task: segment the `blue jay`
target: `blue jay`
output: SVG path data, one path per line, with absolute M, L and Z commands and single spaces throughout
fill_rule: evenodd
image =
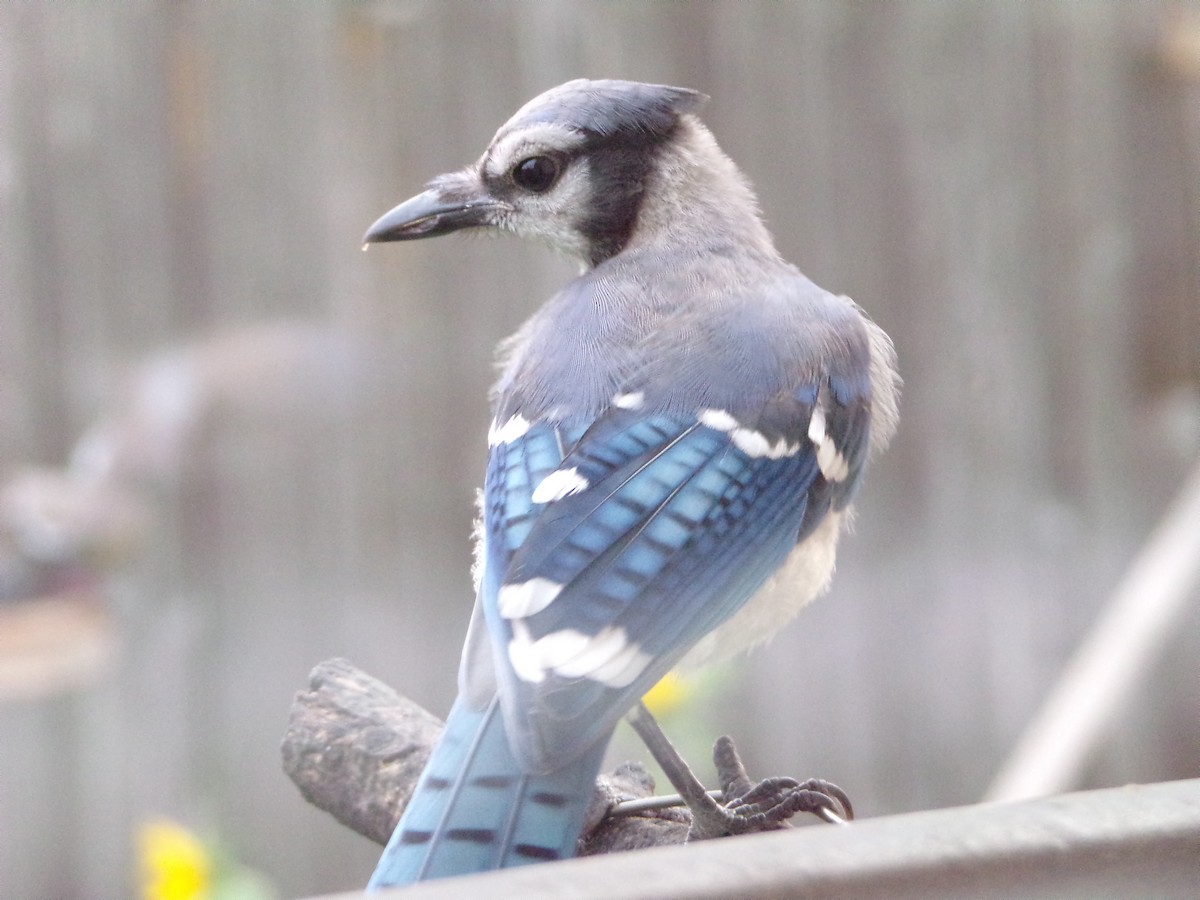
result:
M 836 547 L 869 454 L 883 448 L 895 430 L 899 381 L 891 341 L 849 298 L 824 291 L 778 255 L 748 183 L 694 113 L 707 98 L 691 89 L 611 80 L 573 80 L 534 98 L 500 128 L 478 163 L 432 180 L 426 190 L 382 216 L 365 234 L 366 243 L 424 238 L 469 228 L 537 238 L 580 262 L 583 270 L 502 345 L 476 551 L 477 597 L 459 670 L 459 692 L 440 740 L 370 882 L 371 887 L 571 857 L 605 749 L 617 722 L 648 688 L 684 659 L 706 662 L 762 642 L 828 586 Z

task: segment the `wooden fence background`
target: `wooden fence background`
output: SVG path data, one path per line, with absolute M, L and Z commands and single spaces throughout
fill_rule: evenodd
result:
M 18 4 L 0 6 L 0 478 L 30 464 L 64 466 L 78 438 L 104 416 L 129 426 L 129 377 L 146 358 L 204 373 L 203 419 L 181 450 L 156 433 L 129 439 L 153 517 L 140 552 L 105 582 L 121 637 L 115 662 L 78 691 L 0 702 L 0 893 L 14 897 L 122 897 L 132 892 L 131 844 L 138 821 L 162 813 L 211 833 L 287 895 L 354 888 L 367 877 L 377 850 L 305 804 L 280 772 L 277 747 L 291 698 L 317 660 L 340 654 L 444 713 L 470 602 L 468 533 L 482 464 L 492 347 L 570 274 L 565 262 L 511 240 L 445 240 L 358 250 L 366 225 L 433 175 L 475 159 L 497 126 L 534 93 L 579 74 L 686 84 L 713 96 L 704 118 L 754 182 L 783 252 L 820 283 L 856 297 L 896 339 L 906 383 L 900 435 L 867 484 L 833 591 L 764 651 L 700 689 L 686 733 L 734 732 L 756 774 L 822 775 L 843 784 L 866 816 L 976 800 L 1200 448 L 1200 4 L 1193 2 L 727 2 L 696 4 L 581 2 L 220 3 Z M 1200 764 L 1200 615 L 1192 614 L 1091 770 L 1090 785 L 1195 775 Z M 188 405 L 186 389 L 183 398 L 144 388 L 136 402 Z

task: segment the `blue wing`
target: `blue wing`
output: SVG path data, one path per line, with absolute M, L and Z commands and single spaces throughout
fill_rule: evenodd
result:
M 502 705 L 515 751 L 529 771 L 547 771 L 565 763 L 606 735 L 629 706 L 680 659 L 698 639 L 735 613 L 831 508 L 845 505 L 853 494 L 867 448 L 870 390 L 865 374 L 859 377 L 832 375 L 776 396 L 752 411 L 701 410 L 692 416 L 612 406 L 591 423 L 527 421 L 518 414 L 508 417 L 494 432 L 485 489 L 486 556 L 480 595 L 495 658 Z

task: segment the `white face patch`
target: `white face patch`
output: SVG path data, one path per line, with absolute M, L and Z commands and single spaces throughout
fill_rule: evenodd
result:
M 620 393 L 616 394 L 612 400 L 613 406 L 624 409 L 637 411 L 641 409 L 644 405 L 645 395 L 641 390 L 636 392 Z
M 591 264 L 593 246 L 583 226 L 588 211 L 594 209 L 596 188 L 587 165 L 581 164 L 582 149 L 588 139 L 587 135 L 564 124 L 553 122 L 521 122 L 529 110 L 546 101 L 543 96 L 530 102 L 497 132 L 488 150 L 476 165 L 478 176 L 484 183 L 503 181 L 514 186 L 514 190 L 505 192 L 505 202 L 492 212 L 492 225 L 523 237 L 544 241 L 557 250 L 587 266 Z M 563 167 L 548 190 L 537 192 L 520 189 L 512 179 L 513 169 L 526 160 L 542 156 L 551 157 Z
M 551 152 L 566 153 L 580 146 L 586 136 L 560 124 L 546 122 L 532 125 L 506 133 L 507 125 L 501 128 L 493 140 L 486 162 L 486 174 L 491 177 L 500 177 L 506 174 L 512 167 L 526 159 Z M 521 116 L 520 110 L 513 118 Z
M 518 677 L 529 683 L 540 683 L 550 672 L 565 678 L 587 678 L 611 688 L 626 687 L 638 677 L 652 658 L 628 639 L 624 629 L 610 626 L 592 637 L 570 628 L 555 632 L 536 640 L 531 639 L 526 623 L 518 620 L 513 622 L 513 636 L 508 648 L 510 661 Z
M 848 463 L 826 431 L 826 423 L 824 409 L 818 404 L 814 409 L 810 419 L 807 435 L 815 448 L 818 467 L 823 475 L 828 481 L 837 482 L 844 480 L 849 474 Z
M 541 504 L 555 501 L 576 493 L 586 490 L 589 486 L 587 479 L 581 476 L 576 468 L 572 467 L 554 471 L 544 478 L 532 493 L 531 498 L 532 502 Z
M 557 596 L 564 586 L 545 578 L 538 577 L 521 583 L 502 586 L 497 595 L 497 607 L 501 616 L 508 619 L 516 619 L 530 616 L 545 609 Z
M 492 447 L 513 442 L 527 433 L 532 423 L 519 414 L 513 416 L 502 425 L 494 421 L 489 429 L 488 438 L 488 446 Z
M 760 432 L 742 427 L 729 412 L 721 410 L 705 409 L 698 416 L 698 421 L 707 427 L 730 434 L 731 439 L 735 446 L 751 457 L 777 459 L 792 456 L 799 452 L 799 443 L 790 443 L 782 436 L 773 442 Z

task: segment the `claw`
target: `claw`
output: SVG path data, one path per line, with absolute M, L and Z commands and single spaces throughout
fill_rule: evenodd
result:
M 845 824 L 853 818 L 853 809 L 847 794 L 835 785 L 822 779 L 812 779 L 802 782 L 786 777 L 768 778 L 754 784 L 750 779 L 730 737 L 722 736 L 714 745 L 713 758 L 722 787 L 723 806 L 709 794 L 667 739 L 650 713 L 640 703 L 629 715 L 629 720 L 692 813 L 693 821 L 688 840 L 696 840 L 790 827 L 789 819 L 798 813 L 811 813 L 833 823 Z

